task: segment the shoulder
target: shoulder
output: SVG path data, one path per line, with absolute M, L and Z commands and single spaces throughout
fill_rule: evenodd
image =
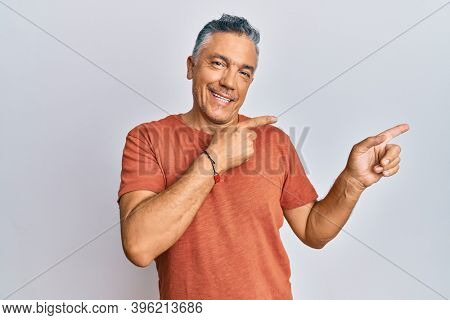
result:
M 141 123 L 136 125 L 129 131 L 127 135 L 142 139 L 149 139 L 155 136 L 162 136 L 165 131 L 169 131 L 174 129 L 178 122 L 176 116 L 172 114 L 160 119 Z

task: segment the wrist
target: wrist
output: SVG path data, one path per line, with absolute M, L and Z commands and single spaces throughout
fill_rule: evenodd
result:
M 210 162 L 210 168 L 212 169 L 212 173 L 215 183 L 221 182 L 220 181 L 220 176 L 217 167 L 216 162 L 206 149 L 201 153 L 203 154 L 207 157 L 209 162 Z
M 344 169 L 341 173 L 339 177 L 344 181 L 346 186 L 352 190 L 353 192 L 359 196 L 367 187 L 361 182 L 357 179 L 351 174 L 349 173 L 347 169 Z
M 191 168 L 191 170 L 202 176 L 209 178 L 212 176 L 213 171 L 211 166 L 211 162 L 206 155 L 207 154 L 201 153 L 194 162 Z
M 219 160 L 219 158 L 216 152 L 210 148 L 207 148 L 205 151 L 209 154 L 210 158 L 214 161 L 214 167 L 217 173 L 220 174 L 222 173 L 223 169 L 221 165 L 223 164 L 223 162 Z M 205 153 L 202 153 L 209 161 L 210 167 L 211 165 L 211 160 L 208 159 L 208 158 Z

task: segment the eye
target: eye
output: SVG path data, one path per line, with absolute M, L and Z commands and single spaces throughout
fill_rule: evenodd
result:
M 241 74 L 245 75 L 246 77 L 250 78 L 250 74 L 246 72 L 242 71 L 241 70 Z
M 220 62 L 218 61 L 213 61 L 211 62 L 213 65 L 222 66 L 224 65 Z

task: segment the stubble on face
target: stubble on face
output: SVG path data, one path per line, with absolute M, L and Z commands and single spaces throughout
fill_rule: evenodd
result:
M 249 87 L 252 81 L 257 61 L 257 56 L 255 47 L 253 43 L 247 36 L 230 33 L 225 33 L 219 32 L 212 35 L 204 45 L 200 52 L 196 64 L 192 69 L 192 79 L 193 81 L 192 92 L 194 100 L 193 112 L 195 117 L 202 117 L 204 122 L 208 122 L 212 124 L 223 125 L 237 121 L 237 114 L 245 99 Z

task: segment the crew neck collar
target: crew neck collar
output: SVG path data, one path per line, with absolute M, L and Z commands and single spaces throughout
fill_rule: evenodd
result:
M 183 126 L 188 128 L 197 133 L 208 136 L 212 136 L 213 134 L 208 133 L 205 131 L 198 129 L 192 127 L 188 125 L 182 117 L 182 114 L 174 114 L 174 115 L 177 119 Z M 246 117 L 240 114 L 238 114 L 238 121 L 240 122 L 244 121 Z

